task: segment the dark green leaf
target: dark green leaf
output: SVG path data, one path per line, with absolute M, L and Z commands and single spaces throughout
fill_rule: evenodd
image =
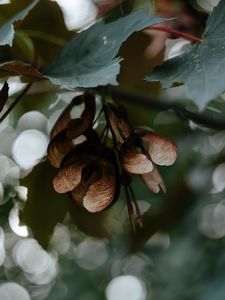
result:
M 17 14 L 12 17 L 4 24 L 0 28 L 0 46 L 7 45 L 7 44 L 11 46 L 12 46 L 15 30 L 14 29 L 13 23 L 20 20 L 24 19 L 28 14 L 33 7 L 37 4 L 39 0 L 33 0 L 28 6 L 22 10 Z
M 25 207 L 22 213 L 22 220 L 31 230 L 35 239 L 45 248 L 47 247 L 50 238 L 53 233 L 55 225 L 59 222 L 62 222 L 67 212 L 68 206 L 68 197 L 64 195 L 60 195 L 55 192 L 53 188 L 52 180 L 56 173 L 56 170 L 50 166 L 51 165 L 47 162 L 42 163 L 35 167 L 35 168 L 29 176 L 22 180 L 23 185 L 28 187 L 28 199 L 26 203 Z
M 95 87 L 101 85 L 105 85 L 109 84 L 113 85 L 117 84 L 116 78 L 120 69 L 120 58 L 115 58 L 123 42 L 126 41 L 129 36 L 136 31 L 139 31 L 149 26 L 165 21 L 165 20 L 157 17 L 148 15 L 145 11 L 138 11 L 119 19 L 111 23 L 106 24 L 102 21 L 97 23 L 85 31 L 81 32 L 64 47 L 56 60 L 46 67 L 44 74 L 55 84 L 63 84 L 63 85 L 71 88 L 80 87 Z
M 218 6 L 213 11 L 207 22 L 206 28 L 202 38 L 203 42 L 195 44 L 185 53 L 167 61 L 155 69 L 152 74 L 149 75 L 145 78 L 149 81 L 159 80 L 164 88 L 170 87 L 173 83 L 180 82 L 184 83 L 186 86 L 186 91 L 189 98 L 193 100 L 200 109 L 204 108 L 208 102 L 225 91 L 225 13 L 225 0 L 221 0 Z

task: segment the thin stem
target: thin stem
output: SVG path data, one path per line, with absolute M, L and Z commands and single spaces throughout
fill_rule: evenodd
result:
M 30 88 L 32 86 L 33 82 L 30 82 L 25 88 L 17 97 L 15 100 L 2 116 L 0 119 L 0 123 L 4 120 L 13 109 L 20 100 L 27 92 Z
M 134 233 L 136 232 L 135 222 L 134 221 L 134 210 L 133 206 L 132 201 L 130 198 L 128 187 L 126 185 L 124 186 L 125 190 L 126 198 L 128 213 L 131 225 L 132 228 Z
M 102 106 L 97 116 L 92 125 L 93 126 L 94 126 L 100 117 L 102 112 L 103 112 L 103 108 Z
M 185 39 L 189 40 L 193 42 L 201 42 L 204 40 L 200 38 L 183 32 L 181 32 L 175 29 L 159 25 L 155 25 L 150 28 L 151 29 L 155 30 L 169 33 Z
M 136 104 L 137 105 L 142 105 L 148 107 L 152 107 L 156 109 L 161 111 L 165 111 L 171 109 L 178 113 L 178 116 L 184 118 L 188 120 L 191 120 L 197 123 L 205 126 L 212 129 L 220 130 L 224 130 L 225 128 L 225 120 L 221 118 L 219 119 L 213 119 L 205 115 L 192 112 L 185 109 L 164 99 L 151 97 L 140 94 L 135 93 L 131 93 L 127 91 L 118 89 L 111 86 L 110 90 L 111 94 L 115 97 L 121 98 L 125 101 Z
M 106 145 L 107 140 L 109 132 L 109 126 L 107 126 L 106 129 L 105 138 L 104 136 L 103 144 Z
M 142 217 L 137 201 L 133 190 L 131 185 L 129 185 L 129 189 L 132 199 L 133 202 L 135 207 L 137 219 L 137 221 L 140 227 L 143 227 L 143 221 Z

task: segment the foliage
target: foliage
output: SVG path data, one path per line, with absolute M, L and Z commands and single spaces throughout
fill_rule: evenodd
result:
M 83 87 L 87 88 L 110 84 L 113 85 L 117 85 L 116 77 L 119 73 L 120 67 L 119 63 L 120 59 L 115 57 L 117 54 L 123 42 L 126 41 L 129 36 L 136 31 L 139 31 L 151 25 L 163 22 L 160 18 L 148 15 L 146 11 L 137 11 L 119 19 L 113 22 L 106 23 L 103 21 L 99 22 L 88 29 L 75 36 L 74 39 L 64 46 L 58 58 L 44 70 L 44 75 L 48 78 L 55 84 L 62 84 L 70 88 Z M 71 56 L 71 52 L 76 55 Z
M 202 42 L 193 45 L 187 52 L 182 55 L 166 61 L 163 65 L 155 69 L 153 73 L 146 77 L 147 80 L 160 80 L 164 88 L 168 88 L 174 83 L 184 83 L 188 97 L 194 101 L 194 102 L 201 110 L 204 109 L 208 102 L 224 92 L 225 88 L 223 77 L 224 77 L 224 54 L 225 48 L 224 31 L 223 27 L 224 23 L 224 12 L 223 8 L 225 3 L 224 1 L 220 1 L 219 5 L 214 9 L 207 21 L 206 28 L 202 36 Z
M 15 33 L 13 23 L 19 21 L 23 19 L 27 16 L 29 12 L 38 2 L 38 0 L 34 1 L 32 1 L 28 6 L 19 12 L 19 13 L 12 17 L 5 23 L 3 25 L 0 29 L 1 40 L 0 43 L 1 46 L 8 44 L 8 45 L 12 46 L 13 42 L 13 38 Z

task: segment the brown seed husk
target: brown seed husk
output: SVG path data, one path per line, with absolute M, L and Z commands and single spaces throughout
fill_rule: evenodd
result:
M 106 109 L 109 122 L 115 136 L 116 140 L 118 144 L 123 144 L 123 143 L 130 135 L 133 129 L 132 128 L 128 121 L 123 115 L 119 108 L 116 107 L 111 104 L 108 104 Z
M 83 174 L 82 179 L 79 185 L 70 192 L 70 196 L 71 196 L 73 200 L 78 206 L 83 207 L 83 200 L 90 186 L 101 178 L 101 174 L 99 172 L 91 170 L 87 168 L 85 173 L 84 171 Z M 87 173 L 89 172 L 90 174 Z
M 78 164 L 73 164 L 60 169 L 57 175 L 53 180 L 53 186 L 56 192 L 61 193 L 65 193 L 71 191 L 79 185 L 81 181 L 82 176 L 82 172 L 86 164 L 82 163 L 76 163 Z
M 146 186 L 152 191 L 152 192 L 157 193 L 160 191 L 160 187 L 162 189 L 165 194 L 166 192 L 166 187 L 164 182 L 156 166 L 155 165 L 152 171 L 152 172 L 146 174 L 142 174 L 141 177 Z
M 82 181 L 70 194 L 76 204 L 83 207 L 92 213 L 100 212 L 106 208 L 112 203 L 116 196 L 118 190 L 116 184 L 116 170 L 114 164 L 108 160 L 103 159 L 91 165 L 87 168 L 85 168 L 82 174 Z
M 91 123 L 86 120 L 82 118 L 72 119 L 68 124 L 68 126 L 66 130 L 66 134 L 69 139 L 74 139 L 84 134 L 86 130 L 90 127 Z
M 60 132 L 67 128 L 68 125 L 71 120 L 70 112 L 72 108 L 76 105 L 78 105 L 83 102 L 84 98 L 84 95 L 81 95 L 74 98 L 73 99 L 70 104 L 66 107 L 57 120 L 54 125 L 51 131 L 50 136 L 52 138 L 58 134 Z
M 135 174 L 143 174 L 151 172 L 153 169 L 153 165 L 151 161 L 146 155 L 141 153 L 137 153 L 133 151 L 126 151 L 121 154 L 121 162 L 123 169 L 130 173 Z
M 143 136 L 144 140 L 149 142 L 149 153 L 153 162 L 158 165 L 160 165 L 169 166 L 173 164 L 177 158 L 178 152 L 177 146 L 170 140 L 167 138 L 162 136 L 155 133 L 149 133 Z
M 63 159 L 69 152 L 72 149 L 73 145 L 72 140 L 67 137 L 66 135 L 66 131 L 64 130 L 56 135 L 50 142 L 48 146 L 47 153 L 48 158 L 50 162 L 54 167 L 59 168 L 61 163 Z
M 94 213 L 99 212 L 103 210 L 109 206 L 113 201 L 115 196 L 115 176 L 110 175 L 106 175 L 102 177 L 98 180 L 98 181 L 92 184 L 88 190 L 83 200 L 83 205 L 89 212 Z

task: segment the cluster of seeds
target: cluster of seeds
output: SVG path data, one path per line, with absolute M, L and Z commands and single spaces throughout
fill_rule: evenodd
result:
M 51 164 L 59 170 L 53 181 L 54 190 L 59 193 L 69 193 L 71 197 L 77 205 L 83 207 L 92 213 L 100 212 L 110 206 L 118 197 L 121 184 L 125 188 L 129 213 L 133 225 L 134 221 L 134 210 L 136 210 L 137 220 L 141 226 L 141 218 L 137 203 L 131 186 L 132 174 L 139 175 L 147 187 L 156 194 L 162 189 L 166 193 L 166 188 L 163 180 L 158 170 L 157 165 L 162 166 L 168 166 L 173 164 L 177 157 L 177 148 L 175 144 L 167 138 L 160 135 L 148 129 L 134 127 L 130 122 L 124 108 L 111 103 L 103 103 L 101 111 L 105 119 L 105 127 L 101 133 L 94 129 L 95 124 L 100 115 L 95 120 L 95 96 L 86 92 L 85 94 L 75 97 L 60 116 L 54 126 L 51 133 L 51 139 L 48 149 L 48 157 Z M 71 111 L 82 103 L 84 104 L 84 108 L 79 118 L 71 119 Z

